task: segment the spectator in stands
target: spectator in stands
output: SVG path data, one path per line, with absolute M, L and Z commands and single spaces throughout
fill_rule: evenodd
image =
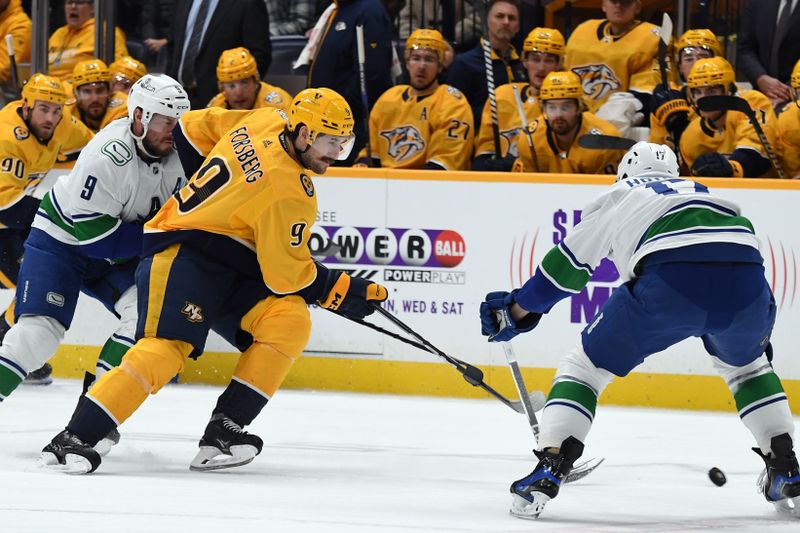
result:
M 755 131 L 745 114 L 733 111 L 715 111 L 711 112 L 699 112 L 699 116 L 692 120 L 680 139 L 681 153 L 692 175 L 710 177 L 755 177 L 764 176 L 770 171 L 771 165 Z M 733 68 L 724 58 L 716 57 L 696 61 L 691 70 L 687 82 L 689 100 L 694 106 L 702 97 L 710 95 L 735 95 L 744 98 L 754 110 L 770 143 L 775 146 L 775 125 L 776 119 L 771 103 L 765 95 L 755 90 L 737 92 Z
M 112 63 L 109 67 L 111 82 L 111 92 L 117 91 L 128 96 L 132 84 L 147 73 L 147 69 L 143 63 L 129 56 L 125 56 Z
M 541 86 L 540 97 L 543 114 L 531 124 L 529 141 L 535 146 L 532 151 L 527 140 L 518 142 L 519 155 L 513 170 L 531 172 L 593 174 L 616 174 L 618 162 L 623 154 L 618 150 L 602 150 L 581 148 L 577 141 L 582 135 L 595 134 L 619 136 L 618 130 L 610 123 L 585 110 L 584 95 L 581 80 L 573 71 L 557 72 L 548 74 Z
M 692 67 L 697 60 L 702 59 L 722 56 L 722 50 L 718 40 L 714 33 L 707 29 L 693 29 L 686 31 L 675 44 L 675 59 L 680 79 L 680 84 L 673 83 L 667 91 L 660 82 L 653 91 L 653 111 L 650 118 L 650 130 L 649 143 L 666 144 L 679 155 L 678 149 L 680 138 L 691 120 L 698 116 L 688 102 L 687 90 L 685 84 Z
M 12 35 L 16 61 L 17 63 L 30 60 L 31 36 L 32 22 L 23 9 L 20 0 L 0 0 L 0 36 Z M 4 41 L 0 47 L 0 84 L 6 84 L 11 80 L 10 67 L 10 61 Z
M 158 66 L 162 63 L 166 66 L 166 56 L 161 62 L 159 54 L 163 49 L 166 53 L 166 47 L 171 31 L 175 10 L 174 0 L 142 0 L 140 20 L 142 24 L 141 33 L 142 39 L 147 49 L 148 54 L 143 60 L 150 65 L 154 64 Z
M 511 41 L 519 31 L 519 17 L 518 0 L 490 0 L 487 13 L 488 34 L 492 50 L 491 55 L 495 88 L 511 81 L 523 82 L 527 80 L 525 69 Z M 482 110 L 488 95 L 483 47 L 480 42 L 475 48 L 457 56 L 448 72 L 446 81 L 463 92 L 472 107 L 476 131 L 480 128 Z
M 260 80 L 255 59 L 246 48 L 241 47 L 224 51 L 219 59 L 216 72 L 220 92 L 208 103 L 207 107 L 222 107 L 228 109 L 246 110 L 267 107 L 275 107 L 288 111 L 292 98 L 287 92 L 280 88 Z
M 589 109 L 616 126 L 623 135 L 628 135 L 630 128 L 642 124 L 644 117 L 649 117 L 651 94 L 655 85 L 661 80 L 657 59 L 659 38 L 659 27 L 636 19 L 642 8 L 640 0 L 602 0 L 602 8 L 607 18 L 589 20 L 579 25 L 569 37 L 566 52 L 566 67 L 580 76 Z M 603 110 L 599 110 L 603 104 L 607 104 Z
M 95 25 L 93 0 L 67 0 L 64 9 L 67 23 L 52 34 L 49 40 L 49 74 L 63 80 L 69 80 L 76 65 L 81 61 L 92 59 L 95 54 Z M 115 59 L 129 55 L 125 43 L 125 36 L 120 29 L 115 28 Z
M 473 140 L 473 122 L 470 105 L 458 89 L 439 83 L 438 78 L 443 68 L 447 44 L 438 30 L 418 29 L 407 39 L 405 47 L 405 62 L 411 85 L 398 85 L 385 92 L 377 101 L 370 114 L 369 131 L 370 135 L 371 159 L 364 148 L 359 155 L 359 166 L 444 170 L 468 170 Z
M 517 89 L 527 121 L 531 121 L 542 115 L 539 97 L 542 84 L 548 74 L 561 68 L 563 64 L 565 41 L 563 36 L 557 29 L 543 28 L 536 28 L 527 35 L 523 45 L 523 63 L 527 71 L 529 83 L 511 83 L 500 86 L 496 90 L 498 130 L 500 145 L 500 154 L 495 153 L 494 133 L 489 100 L 485 103 L 478 137 L 476 143 L 473 169 L 480 170 L 509 171 L 518 155 L 518 144 L 523 125 L 516 103 L 513 87 Z
M 785 107 L 778 117 L 778 150 L 781 163 L 789 178 L 800 178 L 800 60 L 798 60 L 793 69 L 790 79 L 791 96 L 793 101 Z
M 316 0 L 266 0 L 269 17 L 269 31 L 271 36 L 296 35 L 304 35 L 314 24 L 320 11 L 317 6 L 322 2 Z M 329 1 L 325 1 L 325 5 L 329 4 Z
M 260 78 L 266 73 L 271 62 L 271 46 L 268 32 L 269 20 L 264 0 L 239 0 L 235 2 L 215 0 L 176 0 L 173 21 L 172 38 L 169 43 L 171 57 L 167 74 L 180 81 L 189 95 L 192 108 L 204 107 L 217 93 L 216 68 L 218 59 L 224 51 L 241 46 L 247 48 L 256 60 Z
M 791 100 L 791 92 L 788 84 L 793 65 L 800 57 L 800 9 L 796 0 L 746 0 L 740 13 L 740 27 L 737 44 L 737 57 L 739 66 L 753 87 L 758 89 L 768 97 L 774 106 Z
M 72 79 L 75 101 L 68 103 L 65 109 L 67 115 L 71 115 L 84 124 L 95 133 L 114 120 L 127 116 L 127 94 L 112 91 L 110 86 L 111 76 L 108 68 L 104 62 L 98 59 L 79 62 L 73 70 Z
M 327 29 L 318 44 L 308 75 L 308 87 L 327 87 L 335 90 L 347 100 L 353 112 L 355 123 L 355 142 L 350 158 L 343 164 L 351 166 L 361 148 L 365 145 L 367 133 L 364 124 L 369 115 L 369 110 L 363 107 L 361 98 L 355 26 L 363 24 L 365 47 L 365 72 L 367 100 L 370 105 L 374 104 L 382 94 L 392 86 L 391 74 L 393 25 L 384 4 L 379 0 L 337 0 L 335 9 L 328 22 Z
M 444 22 L 443 8 L 446 2 L 442 0 L 407 0 L 399 15 L 399 39 L 406 39 L 414 28 L 426 27 L 431 28 L 441 28 Z M 482 22 L 469 0 L 456 0 L 452 2 L 454 11 L 453 21 L 454 25 L 454 42 L 458 45 L 472 44 L 479 38 L 482 32 Z

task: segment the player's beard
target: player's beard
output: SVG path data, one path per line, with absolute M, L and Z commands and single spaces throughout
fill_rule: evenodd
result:
M 158 158 L 165 157 L 170 154 L 173 148 L 174 144 L 170 144 L 167 148 L 160 149 L 152 143 L 146 138 L 142 139 L 142 143 L 146 151 L 151 155 Z

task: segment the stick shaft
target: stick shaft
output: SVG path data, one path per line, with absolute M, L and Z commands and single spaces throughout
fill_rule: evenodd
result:
M 13 37 L 10 33 L 5 36 L 7 50 L 9 56 L 10 66 L 11 82 L 13 86 L 15 97 L 19 98 L 20 96 L 18 69 L 16 62 L 13 41 Z
M 368 161 L 368 166 L 372 166 L 372 156 L 369 126 L 369 116 L 370 112 L 367 92 L 366 88 L 365 65 L 365 54 L 363 26 L 357 24 L 356 29 L 357 47 L 361 97 L 363 110 L 363 124 L 366 135 L 366 141 L 365 145 Z
M 532 135 L 528 127 L 529 123 L 526 115 L 521 97 L 517 84 L 512 84 L 512 89 L 518 114 L 522 124 L 522 131 L 526 138 L 531 154 L 535 172 L 539 172 L 539 168 L 538 159 L 532 137 Z

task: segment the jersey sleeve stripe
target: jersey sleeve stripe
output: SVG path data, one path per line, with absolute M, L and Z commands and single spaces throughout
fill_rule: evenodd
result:
M 590 273 L 582 268 L 576 267 L 566 255 L 561 247 L 557 246 L 551 249 L 543 259 L 540 267 L 542 274 L 561 290 L 566 292 L 577 293 L 587 284 L 590 278 Z
M 562 251 L 576 268 L 579 268 L 585 270 L 590 273 L 590 274 L 594 272 L 594 268 L 590 265 L 586 263 L 579 261 L 575 255 L 568 247 L 563 240 L 558 245 Z

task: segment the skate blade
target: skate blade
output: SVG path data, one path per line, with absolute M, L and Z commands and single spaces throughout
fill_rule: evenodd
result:
M 21 385 L 29 385 L 44 386 L 49 385 L 53 383 L 52 377 L 46 377 L 48 378 L 32 379 L 27 378 L 22 381 Z
M 245 465 L 253 461 L 258 452 L 254 446 L 248 445 L 239 445 L 230 447 L 231 455 L 225 454 L 217 448 L 209 446 L 202 446 L 190 464 L 190 470 L 195 471 L 210 471 L 231 468 Z
M 92 471 L 92 466 L 89 460 L 82 456 L 68 453 L 65 457 L 65 463 L 61 464 L 55 454 L 48 452 L 42 452 L 38 462 L 39 467 L 48 470 L 77 475 L 88 473 Z
M 780 515 L 796 518 L 800 518 L 800 496 L 793 498 L 789 498 L 773 502 L 772 503 Z
M 534 520 L 538 519 L 546 504 L 551 499 L 547 495 L 536 492 L 532 493 L 533 499 L 532 503 L 517 494 L 512 494 L 512 503 L 509 512 L 511 515 L 521 519 Z
M 605 458 L 593 458 L 575 465 L 569 474 L 564 479 L 563 483 L 571 483 L 579 480 L 587 476 L 604 462 Z

